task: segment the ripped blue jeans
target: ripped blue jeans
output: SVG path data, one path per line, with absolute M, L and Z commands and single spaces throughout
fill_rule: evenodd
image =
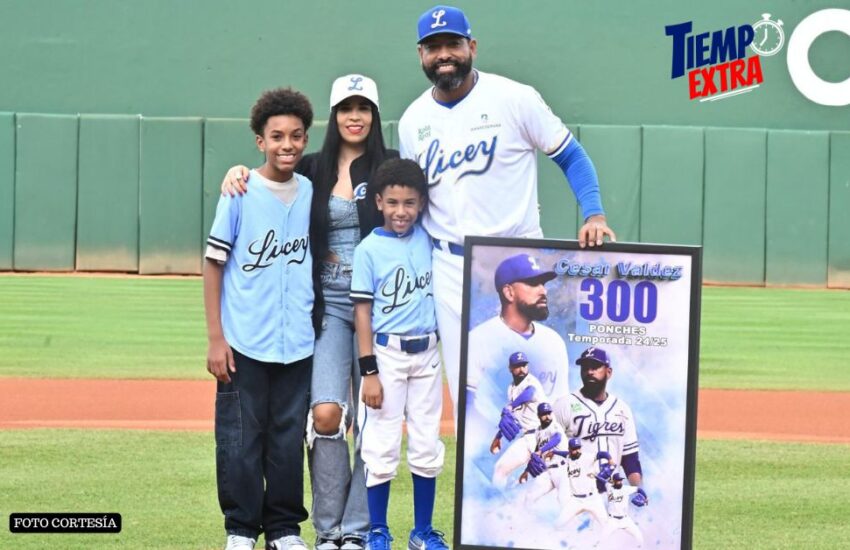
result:
M 346 432 L 355 419 L 359 397 L 360 380 L 353 320 L 353 305 L 350 299 L 351 272 L 337 264 L 325 263 L 322 268 L 322 286 L 325 303 L 322 334 L 315 344 L 311 391 L 311 408 L 320 403 L 337 403 L 343 411 L 338 432 L 330 435 L 318 434 L 313 427 L 311 414 L 307 430 L 309 462 L 313 495 L 312 520 L 318 537 L 333 539 L 353 535 L 365 538 L 369 529 L 369 517 L 367 504 L 364 468 L 359 449 L 355 448 L 353 466 L 350 458 Z M 357 442 L 358 427 L 354 425 L 354 441 Z

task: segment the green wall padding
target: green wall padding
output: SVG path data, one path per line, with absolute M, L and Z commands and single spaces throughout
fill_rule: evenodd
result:
M 705 136 L 704 231 L 703 235 L 704 257 L 704 279 L 708 281 L 753 284 L 763 284 L 765 277 L 765 204 L 767 137 L 766 130 L 748 129 L 706 128 Z
M 248 119 L 207 119 L 204 124 L 203 187 L 203 223 L 201 237 L 201 242 L 205 242 L 214 217 L 220 194 L 220 185 L 225 174 L 231 166 L 242 164 L 252 168 L 260 166 L 264 161 L 262 154 L 258 151 L 255 140 L 255 136 L 248 123 Z
M 540 208 L 541 227 L 546 238 L 569 239 L 576 239 L 580 218 L 576 199 L 560 167 L 545 154 L 539 151 L 537 155 L 538 171 L 538 200 Z M 576 125 L 568 125 L 575 138 L 580 139 L 580 128 Z
M 139 216 L 139 142 L 140 121 L 138 116 L 114 116 L 82 115 L 80 119 L 79 143 L 78 210 L 76 265 L 77 271 L 121 271 L 134 272 L 138 270 Z
M 319 121 L 314 121 L 308 132 L 308 144 L 304 152 L 305 155 L 319 151 L 323 144 L 327 128 L 327 121 L 323 120 Z
M 850 288 L 850 216 L 848 212 L 850 208 L 850 132 L 833 132 L 831 135 L 830 152 L 829 227 L 828 258 L 828 277 L 827 286 L 835 288 Z
M 643 127 L 640 226 L 640 242 L 697 245 L 702 244 L 703 213 L 703 130 L 699 128 Z
M 397 150 L 399 146 L 398 135 L 398 128 L 396 120 L 387 122 L 385 120 L 382 124 L 382 132 L 386 147 Z
M 15 167 L 15 115 L 11 113 L 0 113 L 0 270 L 11 270 L 13 266 L 14 234 L 14 214 L 15 210 L 14 195 Z
M 437 1 L 372 0 L 358 3 L 326 0 L 257 0 L 248 7 L 232 0 L 176 1 L 54 0 L 2 1 L 4 25 L 0 40 L 5 78 L 0 89 L 0 106 L 14 112 L 142 113 L 148 116 L 242 118 L 263 90 L 290 84 L 310 96 L 318 119 L 326 118 L 330 86 L 335 78 L 353 71 L 363 72 L 378 83 L 383 119 L 398 119 L 411 101 L 429 87 L 416 54 L 416 19 Z M 825 108 L 806 99 L 791 82 L 786 64 L 787 42 L 803 18 L 822 8 L 848 8 L 847 0 L 772 0 L 759 3 L 725 0 L 690 2 L 659 0 L 647 2 L 556 0 L 468 0 L 458 3 L 466 12 L 479 45 L 475 66 L 535 87 L 557 115 L 581 124 L 715 126 L 847 130 L 847 118 L 839 108 Z M 703 104 L 689 98 L 687 76 L 671 80 L 672 39 L 665 35 L 664 26 L 693 20 L 693 35 L 759 21 L 764 10 L 784 22 L 786 45 L 778 55 L 760 58 L 765 81 L 755 92 Z M 834 31 L 818 39 L 808 53 L 815 73 L 836 83 L 848 77 L 846 36 Z M 265 56 L 259 53 L 280 43 L 285 27 L 286 43 L 298 46 L 292 55 Z M 532 32 L 529 40 L 511 39 L 522 28 Z
M 63 115 L 19 114 L 17 118 L 15 196 L 14 269 L 21 270 L 70 271 L 75 269 L 75 246 L 77 187 L 77 156 L 78 116 Z
M 827 271 L 827 232 L 829 169 L 829 134 L 824 132 L 782 131 L 769 131 L 768 136 L 766 223 L 766 283 L 774 285 L 797 284 L 826 285 Z
M 616 233 L 618 242 L 635 242 L 639 241 L 640 217 L 641 136 L 641 128 L 637 126 L 607 126 L 581 125 L 581 142 L 594 164 L 598 173 L 603 205 L 606 213 L 608 224 Z
M 200 274 L 202 243 L 200 237 L 202 225 L 202 120 L 195 118 L 143 118 L 141 122 L 140 209 L 140 235 L 139 272 L 143 274 Z

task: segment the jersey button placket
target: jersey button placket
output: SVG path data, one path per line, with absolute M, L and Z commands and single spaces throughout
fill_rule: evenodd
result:
M 280 337 L 281 353 L 286 363 L 286 354 L 288 347 L 288 327 L 287 289 L 288 284 L 287 271 L 284 267 L 285 258 L 278 258 L 281 260 L 276 263 L 280 284 L 279 300 L 280 308 Z M 288 235 L 287 229 L 290 211 L 289 207 L 285 207 L 282 222 L 280 228 L 281 242 L 286 242 Z

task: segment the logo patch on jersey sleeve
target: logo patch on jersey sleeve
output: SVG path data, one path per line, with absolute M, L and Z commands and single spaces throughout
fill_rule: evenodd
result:
M 353 191 L 354 201 L 366 199 L 367 189 L 367 182 L 362 182 L 356 186 Z

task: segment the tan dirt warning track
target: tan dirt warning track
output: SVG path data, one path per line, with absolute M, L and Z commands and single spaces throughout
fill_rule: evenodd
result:
M 0 429 L 55 428 L 96 428 L 174 430 L 212 430 L 215 386 L 214 381 L 154 380 L 47 379 L 0 378 Z M 699 392 L 698 434 L 699 438 L 748 439 L 762 439 L 835 443 L 850 443 L 850 424 L 845 421 L 850 409 L 850 392 L 818 392 L 705 390 Z M 452 433 L 451 411 L 446 407 L 443 417 L 443 433 Z M 446 393 L 443 401 L 450 402 Z

